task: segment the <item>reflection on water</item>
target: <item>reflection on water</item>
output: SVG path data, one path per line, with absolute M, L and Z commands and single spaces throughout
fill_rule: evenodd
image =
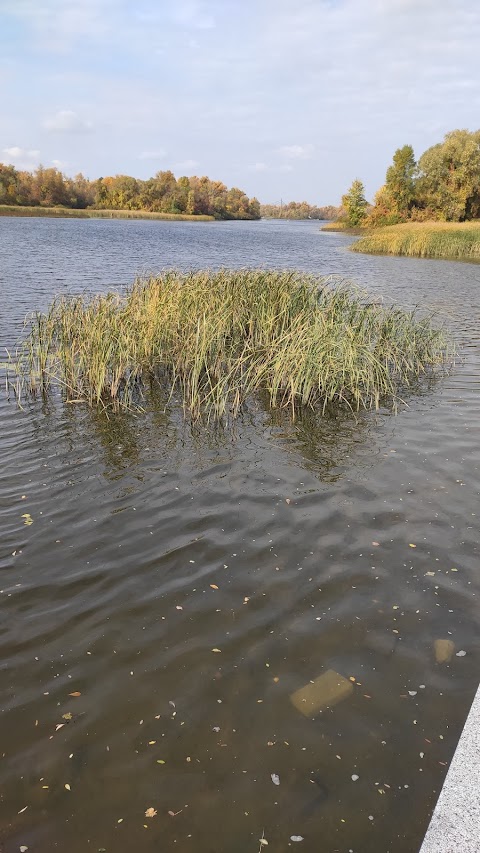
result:
M 3 279 L 9 286 L 1 323 L 5 339 L 26 310 L 49 298 L 54 290 L 127 283 L 133 264 L 155 266 L 195 259 L 196 265 L 266 263 L 348 274 L 391 297 L 437 306 L 464 347 L 465 364 L 394 417 L 384 412 L 351 417 L 332 413 L 320 420 L 307 412 L 293 424 L 286 411 L 271 412 L 257 399 L 230 430 L 185 423 L 180 405 L 155 399 L 146 415 L 123 414 L 113 417 L 46 401 L 22 411 L 0 398 L 2 426 L 0 593 L 1 690 L 0 843 L 10 853 L 23 845 L 38 852 L 190 850 L 194 853 L 257 852 L 262 832 L 274 851 L 288 851 L 302 835 L 301 850 L 407 853 L 418 848 L 477 684 L 479 654 L 477 505 L 479 452 L 478 267 L 347 255 L 344 239 L 319 234 L 314 225 L 160 223 L 85 223 L 2 220 Z M 353 695 L 311 721 L 293 707 L 289 695 L 329 668 L 352 680 Z M 432 644 L 437 638 L 453 639 L 456 653 L 449 664 L 437 665 Z M 19 229 L 37 257 L 36 275 L 15 241 Z

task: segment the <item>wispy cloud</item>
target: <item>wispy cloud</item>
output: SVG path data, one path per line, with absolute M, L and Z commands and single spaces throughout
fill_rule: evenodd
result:
M 196 2 L 196 0 L 177 0 L 177 3 L 173 6 L 172 15 L 174 22 L 186 28 L 200 30 L 206 30 L 213 29 L 216 24 L 214 16 L 208 9 L 208 4 L 204 3 Z
M 312 144 L 302 145 L 295 144 L 280 147 L 278 151 L 280 155 L 288 159 L 299 159 L 303 160 L 307 159 L 311 159 L 313 155 L 314 147 Z
M 138 159 L 143 160 L 161 160 L 165 158 L 167 154 L 167 150 L 160 148 L 155 150 L 149 151 L 143 151 L 138 155 Z
M 90 131 L 93 127 L 92 122 L 81 118 L 74 110 L 60 110 L 52 116 L 45 119 L 43 123 L 43 127 L 50 132 L 71 133 L 84 133 Z
M 200 165 L 198 161 L 193 159 L 188 159 L 175 163 L 172 167 L 173 171 L 178 174 L 179 173 L 186 174 L 190 173 L 194 170 Z

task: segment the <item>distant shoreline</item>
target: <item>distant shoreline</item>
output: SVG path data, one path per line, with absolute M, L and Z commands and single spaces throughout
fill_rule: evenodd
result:
M 0 216 L 28 217 L 75 218 L 128 219 L 147 219 L 174 221 L 215 221 L 214 217 L 207 215 L 173 214 L 140 210 L 125 210 L 83 209 L 56 207 L 50 207 L 10 205 L 0 205 Z

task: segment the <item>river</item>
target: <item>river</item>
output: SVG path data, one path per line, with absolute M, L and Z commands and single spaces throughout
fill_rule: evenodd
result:
M 186 268 L 263 266 L 301 269 L 356 281 L 377 296 L 437 312 L 457 341 L 460 357 L 449 375 L 409 400 L 401 412 L 297 420 L 252 404 L 231 430 L 186 426 L 179 406 L 108 418 L 76 406 L 27 401 L 22 410 L 1 390 L 0 711 L 0 851 L 65 851 L 235 853 L 299 850 L 309 853 L 417 853 L 478 683 L 480 653 L 478 473 L 480 458 L 480 265 L 349 254 L 349 236 L 319 232 L 319 222 L 211 223 L 0 218 L 0 355 L 18 339 L 26 312 L 46 307 L 55 294 L 125 288 L 137 273 L 175 266 Z M 353 694 L 313 720 L 301 715 L 289 695 L 329 668 L 351 680 Z M 433 649 L 435 639 L 452 639 L 456 650 L 449 664 L 437 664 Z

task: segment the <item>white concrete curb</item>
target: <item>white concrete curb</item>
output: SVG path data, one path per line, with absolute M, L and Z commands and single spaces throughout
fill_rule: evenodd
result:
M 480 849 L 480 687 L 479 687 L 466 722 L 436 806 L 426 835 L 420 853 L 479 853 Z

